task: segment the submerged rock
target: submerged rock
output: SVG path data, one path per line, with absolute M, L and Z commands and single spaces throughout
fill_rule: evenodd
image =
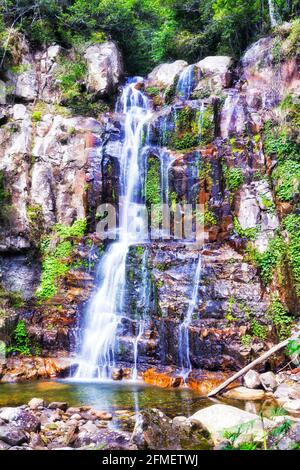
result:
M 257 390 L 244 387 L 237 387 L 225 392 L 223 396 L 227 398 L 239 400 L 251 401 L 262 400 L 265 396 L 265 392 L 262 390 Z

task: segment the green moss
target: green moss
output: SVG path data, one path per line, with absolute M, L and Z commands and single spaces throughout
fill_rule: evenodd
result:
M 263 146 L 265 154 L 271 157 L 274 156 L 280 161 L 283 162 L 287 159 L 292 160 L 296 160 L 300 159 L 299 148 L 297 144 L 291 140 L 289 136 L 288 129 L 277 125 L 273 121 L 269 120 L 264 124 L 263 132 L 264 142 Z
M 159 87 L 147 87 L 145 90 L 146 93 L 152 97 L 154 97 L 159 96 L 161 91 Z
M 43 259 L 42 264 L 42 273 L 41 282 L 36 294 L 38 299 L 43 300 L 47 300 L 51 298 L 57 293 L 58 283 L 60 279 L 64 277 L 72 266 L 71 258 L 73 247 L 76 246 L 76 241 L 83 236 L 86 230 L 86 219 L 78 219 L 70 226 L 65 226 L 61 224 L 57 224 L 53 227 L 51 235 L 43 239 L 41 246 Z
M 214 213 L 207 208 L 207 206 L 206 204 L 204 211 L 205 212 L 202 212 L 196 213 L 196 219 L 198 223 L 205 226 L 206 227 L 210 227 L 216 225 L 218 221 L 217 218 Z
M 244 347 L 248 348 L 251 347 L 253 338 L 250 334 L 246 334 L 241 337 L 241 343 Z
M 34 204 L 27 207 L 27 216 L 29 223 L 30 233 L 29 237 L 31 242 L 34 246 L 38 246 L 40 242 L 42 236 L 44 232 L 44 218 L 42 206 L 38 204 Z
M 9 291 L 5 289 L 2 287 L 0 287 L 0 304 L 2 300 L 7 301 L 10 307 L 18 309 L 24 306 L 24 301 L 22 296 L 20 292 L 16 291 Z
M 274 213 L 275 211 L 275 205 L 272 199 L 267 198 L 265 195 L 261 195 L 261 201 L 265 209 L 270 213 Z
M 200 111 L 186 106 L 185 107 L 177 111 L 174 132 L 170 135 L 169 144 L 170 148 L 176 150 L 187 150 L 195 147 L 201 144 L 205 145 L 211 142 L 214 137 L 214 116 L 212 107 L 208 106 L 204 111 L 202 117 L 200 115 Z
M 235 298 L 232 296 L 231 296 L 228 301 L 227 310 L 226 308 L 225 318 L 228 322 L 232 323 L 238 320 L 235 318 L 233 313 L 234 307 L 236 303 Z
M 168 264 L 166 263 L 157 263 L 155 266 L 156 269 L 160 271 L 166 271 L 168 268 Z
M 148 166 L 145 185 L 145 199 L 147 207 L 150 209 L 151 205 L 157 205 L 161 203 L 161 192 L 160 169 L 160 162 L 158 158 L 154 156 L 150 156 L 148 160 Z

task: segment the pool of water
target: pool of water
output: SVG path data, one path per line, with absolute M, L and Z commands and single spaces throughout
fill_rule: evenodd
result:
M 143 383 L 107 382 L 108 383 L 99 382 L 89 383 L 85 382 L 51 381 L 35 381 L 37 382 L 19 383 L 10 383 L 0 384 L 0 406 L 17 406 L 26 403 L 33 397 L 42 398 L 47 402 L 56 401 L 66 401 L 71 406 L 84 405 L 88 405 L 98 410 L 108 411 L 112 412 L 120 409 L 136 411 L 149 407 L 157 407 L 169 415 L 173 416 L 182 414 L 187 416 L 192 414 L 199 409 L 211 403 L 211 401 L 201 398 L 197 393 L 187 388 L 173 389 L 164 389 L 157 387 L 147 385 Z
M 213 399 L 202 398 L 197 392 L 187 388 L 164 389 L 143 383 L 121 382 L 78 382 L 59 380 L 40 381 L 17 383 L 6 383 L 0 384 L 0 407 L 7 406 L 15 406 L 26 404 L 33 397 L 42 398 L 49 403 L 53 401 L 65 401 L 71 406 L 88 405 L 97 410 L 113 412 L 123 410 L 136 412 L 145 408 L 154 407 L 159 409 L 171 417 L 180 415 L 189 416 L 200 409 L 221 401 Z M 248 402 L 234 401 L 226 401 L 226 403 L 254 412 L 258 412 L 261 404 Z

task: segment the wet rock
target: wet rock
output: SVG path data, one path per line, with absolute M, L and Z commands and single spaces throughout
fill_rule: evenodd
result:
M 108 421 L 112 420 L 113 417 L 111 413 L 107 412 L 103 412 L 99 411 L 101 412 L 96 412 L 96 414 L 97 418 L 104 421 Z
M 123 369 L 121 368 L 115 368 L 114 370 L 113 368 L 111 375 L 113 380 L 119 381 L 117 380 L 122 380 L 123 376 Z
M 107 42 L 100 44 L 96 44 L 87 48 L 85 53 L 85 57 L 87 61 L 88 73 L 88 77 L 87 82 L 89 90 L 98 94 L 101 96 L 106 96 L 115 91 L 116 87 L 118 84 L 123 73 L 123 68 L 121 54 L 114 42 Z
M 25 433 L 25 432 L 20 429 L 16 426 L 12 425 L 3 425 L 5 426 L 0 426 L 0 440 L 12 446 L 17 446 L 22 444 L 26 442 L 28 442 L 28 438 Z
M 263 399 L 265 397 L 265 393 L 263 390 L 259 390 L 251 389 L 244 387 L 238 387 L 230 390 L 226 392 L 223 396 L 227 398 L 241 400 L 249 401 L 253 400 L 254 401 Z
M 197 449 L 206 450 L 213 448 L 213 442 L 208 431 L 202 427 L 202 426 L 199 422 L 193 421 L 188 418 L 181 416 L 173 418 L 172 423 L 173 431 L 179 438 L 181 447 L 184 449 L 189 449 L 193 448 Z
M 247 372 L 244 377 L 243 380 L 245 387 L 252 389 L 260 388 L 261 384 L 260 377 L 259 373 L 254 370 L 251 370 Z
M 270 371 L 259 375 L 261 376 L 260 377 L 260 380 L 263 387 L 266 391 L 271 392 L 272 392 L 277 388 L 278 384 L 276 379 L 276 375 L 272 372 Z
M 68 403 L 66 402 L 51 402 L 48 406 L 49 409 L 59 410 L 66 411 L 68 408 Z
M 140 412 L 137 418 L 135 427 L 131 439 L 133 443 L 137 445 L 138 449 L 147 449 L 158 450 L 162 449 L 169 450 L 177 450 L 181 448 L 178 436 L 174 432 L 172 425 L 172 420 L 167 417 L 164 413 L 157 409 L 151 409 L 147 410 L 144 410 Z
M 21 410 L 12 420 L 12 423 L 22 430 L 26 431 L 27 432 L 37 432 L 40 428 L 40 422 L 38 418 L 31 412 L 25 410 Z
M 154 68 L 152 72 L 148 76 L 147 80 L 148 80 L 150 86 L 160 86 L 167 87 L 173 85 L 175 79 L 180 73 L 188 64 L 183 60 L 178 60 L 172 63 L 167 63 L 161 64 Z
M 221 443 L 224 439 L 224 432 L 227 430 L 237 430 L 242 424 L 251 422 L 251 425 L 245 426 L 245 430 L 241 434 L 237 440 L 236 443 L 244 442 L 253 440 L 256 441 L 261 441 L 264 437 L 264 428 L 263 430 L 260 417 L 255 414 L 249 413 L 231 406 L 218 404 L 203 409 L 197 412 L 188 419 L 199 422 L 201 425 L 209 431 L 215 444 Z M 272 429 L 275 425 L 269 420 L 265 418 L 264 423 L 265 429 Z

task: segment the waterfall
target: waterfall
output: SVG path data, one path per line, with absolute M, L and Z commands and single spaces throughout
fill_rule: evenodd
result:
M 178 334 L 179 344 L 178 346 L 179 350 L 179 364 L 181 368 L 181 374 L 185 380 L 192 369 L 190 358 L 189 332 L 189 328 L 192 321 L 192 317 L 197 304 L 198 296 L 198 292 L 200 280 L 202 264 L 202 259 L 200 254 L 196 263 L 193 280 L 193 288 L 191 297 L 189 301 L 186 315 L 183 321 L 180 325 Z
M 276 27 L 278 23 L 276 16 L 275 10 L 275 6 L 273 0 L 268 0 L 269 13 L 271 26 L 274 27 Z
M 147 318 L 147 314 L 149 309 L 150 303 L 150 294 L 151 282 L 149 278 L 149 274 L 147 260 L 147 254 L 146 249 L 143 254 L 141 270 L 142 280 L 139 292 L 138 306 L 141 313 L 140 318 L 138 322 L 138 333 L 134 340 L 134 365 L 132 373 L 132 379 L 135 380 L 138 378 L 138 349 L 139 343 L 144 333 Z
M 179 78 L 176 89 L 176 94 L 179 98 L 183 100 L 187 100 L 189 99 L 194 87 L 195 83 L 195 65 L 192 64 L 183 69 L 183 70 L 180 75 Z
M 139 203 L 142 201 L 143 179 L 145 164 L 141 159 L 144 127 L 151 117 L 151 101 L 139 90 L 137 85 L 142 79 L 136 78 L 129 81 L 124 88 L 120 99 L 116 107 L 116 111 L 125 115 L 124 134 L 124 140 L 120 162 L 120 199 L 122 199 L 122 210 L 119 225 L 119 240 L 112 243 L 102 258 L 98 270 L 99 283 L 89 304 L 86 315 L 79 365 L 76 375 L 76 379 L 110 378 L 112 368 L 115 364 L 114 352 L 117 330 L 124 315 L 124 299 L 126 283 L 126 259 L 130 245 L 145 241 L 143 229 L 138 232 L 130 225 L 133 219 L 138 222 Z M 142 334 L 142 326 L 140 326 L 139 335 Z

